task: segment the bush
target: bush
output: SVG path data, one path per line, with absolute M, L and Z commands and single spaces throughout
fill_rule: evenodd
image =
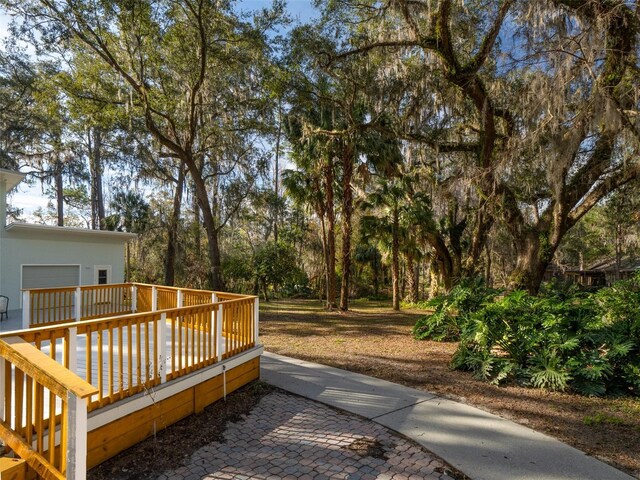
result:
M 473 278 L 471 279 L 464 279 L 446 295 L 437 297 L 427 302 L 421 302 L 418 307 L 426 310 L 433 309 L 433 313 L 426 315 L 418 320 L 412 331 L 414 337 L 421 340 L 428 339 L 439 341 L 452 341 L 459 340 L 462 326 L 466 322 L 466 317 L 494 299 L 500 291 L 487 287 L 482 279 Z
M 489 294 L 479 301 L 480 295 L 475 289 L 466 287 L 468 293 L 453 292 L 440 301 L 433 315 L 420 319 L 414 328 L 417 338 L 448 338 L 459 332 L 460 343 L 452 361 L 453 368 L 469 370 L 478 378 L 498 384 L 509 381 L 538 388 L 563 391 L 568 389 L 586 395 L 625 394 L 640 395 L 640 276 L 594 293 L 563 289 L 544 289 L 539 296 L 531 296 L 522 291 L 513 291 L 500 298 Z M 472 303 L 453 299 L 476 298 Z

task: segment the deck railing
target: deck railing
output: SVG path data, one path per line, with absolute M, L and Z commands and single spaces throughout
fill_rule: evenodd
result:
M 134 283 L 79 287 L 75 299 L 80 301 L 79 308 L 73 308 L 82 320 L 62 322 L 51 315 L 36 314 L 37 323 L 27 322 L 30 328 L 20 332 L 21 338 L 96 387 L 97 393 L 89 399 L 89 412 L 183 375 L 246 351 L 258 344 L 258 314 L 256 297 L 229 293 Z M 50 300 L 45 312 L 61 311 L 60 305 L 53 303 L 56 298 L 68 299 L 56 294 L 70 292 L 67 288 L 24 291 L 32 298 L 47 298 L 42 295 L 47 294 Z M 96 318 L 102 308 L 105 312 L 138 310 L 136 313 Z
M 66 451 L 68 446 L 61 440 L 72 426 L 64 423 L 69 407 L 65 391 L 43 382 L 36 376 L 27 377 L 31 362 L 39 362 L 57 375 L 83 382 L 82 397 L 74 390 L 76 397 L 82 398 L 84 413 L 95 410 L 239 354 L 258 345 L 258 299 L 252 296 L 133 283 L 24 291 L 24 300 L 29 318 L 23 317 L 24 330 L 0 336 L 0 356 L 9 361 L 17 358 L 12 349 L 17 345 L 31 356 L 12 367 L 0 368 L 5 380 L 0 382 L 0 400 L 4 399 L 4 418 L 12 421 L 0 423 L 0 437 L 22 458 L 34 458 L 29 465 L 39 465 L 44 478 L 81 478 L 66 474 L 68 467 L 60 453 Z M 60 433 L 42 440 L 49 430 Z M 34 455 L 24 450 L 33 443 Z M 51 393 L 41 397 L 42 388 Z M 42 413 L 43 404 L 47 413 Z
M 11 336 L 0 340 L 0 386 L 3 400 L 0 424 L 0 436 L 6 445 L 25 461 L 41 478 L 48 479 L 80 478 L 86 469 L 87 408 L 85 399 L 96 393 L 96 389 L 19 337 Z
M 135 308 L 133 300 L 136 288 L 135 284 L 124 283 L 120 284 L 95 285 L 75 287 L 51 288 L 23 290 L 23 303 L 22 307 L 23 328 L 35 327 L 84 320 L 121 314 L 131 313 Z
M 202 290 L 152 285 L 139 283 L 122 283 L 73 287 L 30 289 L 23 290 L 23 329 L 107 317 L 132 313 L 139 313 L 212 303 L 218 300 L 228 300 L 247 297 L 241 295 L 218 292 L 222 297 L 216 297 L 216 293 L 206 290 Z

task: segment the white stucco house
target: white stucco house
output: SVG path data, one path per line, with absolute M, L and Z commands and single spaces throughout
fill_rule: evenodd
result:
M 123 282 L 125 273 L 125 244 L 135 238 L 136 234 L 22 223 L 6 224 L 7 193 L 20 183 L 26 175 L 0 168 L 0 294 L 9 297 L 9 312 L 21 309 L 22 289 L 85 285 Z

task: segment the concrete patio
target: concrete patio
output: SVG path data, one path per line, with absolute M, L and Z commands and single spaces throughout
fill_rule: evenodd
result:
M 8 318 L 3 319 L 0 323 L 0 332 L 5 332 L 17 330 L 22 329 L 22 310 L 8 310 Z

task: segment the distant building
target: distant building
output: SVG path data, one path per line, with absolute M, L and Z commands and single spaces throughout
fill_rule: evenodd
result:
M 135 234 L 23 223 L 12 223 L 6 226 L 6 201 L 7 193 L 21 182 L 25 175 L 17 172 L 0 169 L 0 294 L 9 297 L 9 310 L 21 309 L 21 289 L 47 288 L 124 282 L 125 246 L 128 241 L 136 237 Z
M 573 267 L 562 268 L 557 265 L 550 265 L 545 273 L 544 279 L 548 281 L 554 278 L 564 281 L 568 281 L 588 287 L 598 287 L 609 286 L 617 280 L 623 280 L 631 278 L 636 272 L 640 271 L 640 259 L 626 257 L 620 260 L 619 265 L 615 259 L 608 258 L 595 262 L 584 269 Z

